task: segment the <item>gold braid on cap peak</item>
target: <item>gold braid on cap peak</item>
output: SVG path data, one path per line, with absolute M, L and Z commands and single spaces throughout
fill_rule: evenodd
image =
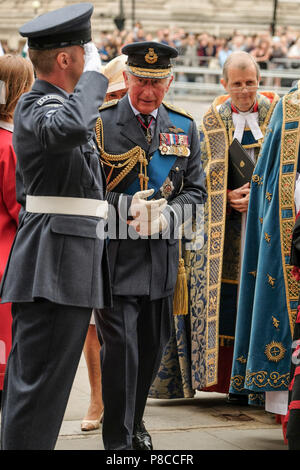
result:
M 106 180 L 108 191 L 112 191 L 126 176 L 134 167 L 139 161 L 140 165 L 139 181 L 140 179 L 140 189 L 144 190 L 148 189 L 148 184 L 149 178 L 147 175 L 147 167 L 148 163 L 145 152 L 141 147 L 137 146 L 126 152 L 127 153 L 113 155 L 106 153 L 103 146 L 104 142 L 103 125 L 102 120 L 99 116 L 97 120 L 95 129 L 97 142 L 100 153 L 100 157 L 102 164 L 111 168 Z M 111 181 L 110 181 L 114 168 L 120 169 L 123 168 L 117 176 Z
M 170 68 L 162 69 L 151 69 L 139 67 L 128 65 L 129 70 L 134 74 L 138 74 L 137 75 L 145 78 L 149 77 L 150 78 L 166 78 L 170 75 L 172 71 L 171 66 Z

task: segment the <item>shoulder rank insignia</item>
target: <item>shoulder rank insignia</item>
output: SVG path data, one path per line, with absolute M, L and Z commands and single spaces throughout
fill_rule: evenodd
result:
M 117 99 L 113 99 L 115 100 L 111 100 L 107 102 L 105 102 L 99 107 L 99 111 L 101 111 L 105 109 L 109 108 L 116 105 L 117 104 L 119 100 Z
M 192 115 L 191 115 L 186 111 L 183 109 L 165 102 L 164 100 L 163 102 L 164 106 L 171 110 L 172 111 L 176 112 L 185 116 L 193 120 L 194 119 Z
M 169 131 L 176 134 L 179 133 L 184 133 L 184 130 L 180 128 L 175 127 L 171 127 L 170 126 Z
M 42 106 L 47 103 L 56 103 L 58 102 L 62 104 L 65 102 L 65 98 L 59 95 L 55 94 L 47 94 L 49 95 L 45 95 L 38 99 L 37 104 L 40 106 Z

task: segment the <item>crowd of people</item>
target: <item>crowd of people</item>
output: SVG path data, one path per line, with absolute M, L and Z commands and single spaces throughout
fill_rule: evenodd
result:
M 175 47 L 178 51 L 178 55 L 174 62 L 185 67 L 207 67 L 217 70 L 221 70 L 227 57 L 233 52 L 241 50 L 250 53 L 260 65 L 261 70 L 273 70 L 296 69 L 300 67 L 300 32 L 290 27 L 278 27 L 274 36 L 268 31 L 250 34 L 244 34 L 236 30 L 230 35 L 223 35 L 217 36 L 204 31 L 199 33 L 190 33 L 181 28 L 166 28 L 158 30 L 154 33 L 146 32 L 141 23 L 137 22 L 132 30 L 125 29 L 121 31 L 117 29 L 110 32 L 97 32 L 96 44 L 103 64 L 106 64 L 121 54 L 122 47 L 130 42 L 153 41 Z M 177 80 L 182 82 L 209 81 L 217 83 L 218 77 L 200 76 L 182 72 L 177 75 Z M 278 87 L 283 86 L 289 87 L 293 84 L 293 79 L 275 77 L 271 79 L 263 79 L 262 84 Z M 0 46 L 0 55 L 6 53 L 21 53 L 23 57 L 27 57 L 27 43 L 20 51 L 10 50 L 7 41 L 1 41 Z
M 250 35 L 246 35 L 237 31 L 230 36 L 216 36 L 207 32 L 195 33 L 188 32 L 181 28 L 168 29 L 168 28 L 159 30 L 154 34 L 145 32 L 141 23 L 137 23 L 133 31 L 129 31 L 125 30 L 121 31 L 116 30 L 111 33 L 102 33 L 101 38 L 97 45 L 101 54 L 101 58 L 104 63 L 119 55 L 123 45 L 135 41 L 147 41 L 151 40 L 166 44 L 177 49 L 179 53 L 176 63 L 188 66 L 196 66 L 208 65 L 209 60 L 216 66 L 223 67 L 225 61 L 227 57 L 231 52 L 239 50 L 245 51 L 251 54 L 259 62 L 261 69 L 267 68 L 268 63 L 273 61 L 275 64 L 277 59 L 300 59 L 300 32 L 290 28 L 279 28 L 275 36 L 272 36 L 270 32 L 266 31 Z M 299 65 L 295 63 L 296 68 Z
M 28 41 L 28 59 L 6 53 L 0 58 L 1 204 L 1 248 L 5 254 L 1 264 L 0 387 L 3 392 L 1 423 L 1 449 L 54 449 L 81 353 L 85 353 L 91 388 L 91 402 L 81 426 L 85 433 L 102 425 L 103 446 L 108 450 L 152 450 L 152 440 L 144 425 L 144 413 L 147 397 L 162 398 L 193 397 L 197 390 L 225 392 L 230 403 L 257 404 L 280 417 L 290 449 L 300 449 L 299 390 L 297 365 L 299 350 L 299 246 L 296 216 L 300 208 L 299 159 L 299 85 L 281 98 L 273 91 L 259 91 L 260 73 L 275 52 L 274 44 L 290 41 L 285 54 L 297 47 L 297 34 L 287 30 L 269 42 L 268 35 L 250 38 L 237 33 L 227 40 L 218 40 L 207 34 L 195 36 L 161 30 L 154 39 L 137 24 L 134 32 L 103 37 L 101 45 L 92 43 L 90 24 L 93 5 L 83 3 L 50 12 L 23 25 L 19 31 Z M 204 57 L 222 59 L 222 84 L 226 93 L 216 98 L 206 112 L 198 129 L 192 115 L 163 101 L 173 79 L 173 64 L 178 60 L 196 58 L 198 66 L 206 63 Z M 184 225 L 184 238 L 178 237 Z
M 292 28 L 278 27 L 277 32 L 273 37 L 269 30 L 247 35 L 237 31 L 230 35 L 215 36 L 207 32 L 194 33 L 186 32 L 183 28 L 163 29 L 159 30 L 154 34 L 145 32 L 141 23 L 137 23 L 133 31 L 120 31 L 116 30 L 111 33 L 101 33 L 98 45 L 101 58 L 104 63 L 119 55 L 123 45 L 135 41 L 153 40 L 176 48 L 179 53 L 175 60 L 177 65 L 197 67 L 209 67 L 213 69 L 222 69 L 226 59 L 232 52 L 241 50 L 250 53 L 260 65 L 261 70 L 300 68 L 300 32 Z M 179 75 L 178 80 L 192 82 L 197 80 L 196 75 L 187 73 Z M 274 86 L 290 86 L 292 81 L 287 79 L 286 81 L 276 77 L 274 81 Z
M 158 30 L 154 33 L 146 32 L 141 23 L 137 22 L 132 30 L 125 29 L 121 31 L 117 29 L 110 32 L 97 32 L 97 39 L 96 43 L 103 63 L 107 63 L 120 54 L 123 46 L 131 42 L 154 41 L 174 47 L 178 50 L 178 56 L 175 63 L 190 66 L 199 66 L 206 65 L 210 62 L 215 66 L 223 67 L 225 60 L 231 52 L 239 50 L 245 51 L 253 55 L 259 64 L 261 69 L 266 69 L 271 61 L 278 67 L 285 67 L 285 62 L 279 59 L 296 59 L 292 66 L 296 68 L 300 67 L 297 61 L 300 57 L 300 32 L 290 27 L 278 27 L 274 37 L 269 30 L 251 34 L 245 34 L 235 30 L 231 35 L 223 35 L 217 36 L 204 31 L 200 32 L 188 32 L 183 28 L 165 28 Z M 11 51 L 6 41 L 2 41 L 0 48 L 0 53 L 13 53 L 21 51 Z

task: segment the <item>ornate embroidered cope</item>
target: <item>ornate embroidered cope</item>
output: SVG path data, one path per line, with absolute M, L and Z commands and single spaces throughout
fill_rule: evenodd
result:
M 236 337 L 230 391 L 234 393 L 273 391 L 287 390 L 289 381 L 292 337 L 297 310 L 297 304 L 299 293 L 299 284 L 293 276 L 290 261 L 291 236 L 295 221 L 294 190 L 299 150 L 300 92 L 297 87 L 281 99 L 275 110 L 266 134 L 263 148 L 252 178 L 251 193 L 249 205 L 246 238 L 246 246 L 241 281 L 241 288 L 236 330 Z
M 207 190 L 209 195 L 205 220 L 205 228 L 207 235 L 207 241 L 202 250 L 203 260 L 207 260 L 206 266 L 201 267 L 206 271 L 207 281 L 205 297 L 207 304 L 202 314 L 206 333 L 204 352 L 199 350 L 199 364 L 205 372 L 200 374 L 197 370 L 193 370 L 193 383 L 196 388 L 203 388 L 217 383 L 219 338 L 219 322 L 221 282 L 237 284 L 240 270 L 240 241 L 241 219 L 239 214 L 235 214 L 235 220 L 229 220 L 230 216 L 226 213 L 227 197 L 228 149 L 233 140 L 234 130 L 231 107 L 231 102 L 228 96 L 223 96 L 216 99 L 204 117 L 201 132 L 203 136 L 202 151 L 202 157 L 207 178 Z M 260 94 L 258 98 L 259 116 L 259 125 L 263 135 L 277 100 L 273 93 L 267 97 Z M 249 140 L 243 143 L 243 147 L 255 149 L 256 160 L 263 140 L 255 141 L 252 135 L 245 137 Z M 192 337 L 192 350 L 196 350 L 199 332 L 196 330 Z M 269 96 L 274 100 L 270 104 Z

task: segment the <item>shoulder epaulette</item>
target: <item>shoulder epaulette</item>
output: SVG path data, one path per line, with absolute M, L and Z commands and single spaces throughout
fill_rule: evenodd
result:
M 117 99 L 112 100 L 107 102 L 105 102 L 99 107 L 99 111 L 101 111 L 105 109 L 109 108 L 116 105 L 117 104 L 119 100 Z
M 171 111 L 178 112 L 176 113 L 181 114 L 193 120 L 194 119 L 193 116 L 183 109 L 179 107 L 175 106 L 172 105 L 163 101 L 164 106 L 171 110 Z
M 56 104 L 62 104 L 65 102 L 65 98 L 59 95 L 55 94 L 48 94 L 43 96 L 37 100 L 37 104 L 40 106 L 51 103 Z

